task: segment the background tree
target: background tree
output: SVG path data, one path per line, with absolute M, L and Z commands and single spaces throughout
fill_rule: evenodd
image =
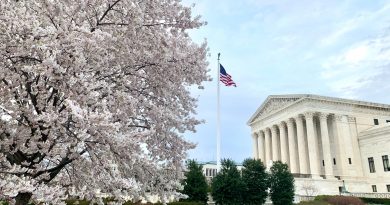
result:
M 213 178 L 212 183 L 212 196 L 217 205 L 239 205 L 243 204 L 243 200 L 242 196 L 244 187 L 241 177 L 241 175 L 233 161 L 229 159 L 222 159 L 221 162 L 222 167 L 219 173 Z
M 301 185 L 301 189 L 305 194 L 307 196 L 316 196 L 318 193 L 318 189 L 315 184 L 311 181 L 306 181 Z
M 279 161 L 275 161 L 273 165 L 270 170 L 269 184 L 270 188 L 270 193 L 271 199 L 274 205 L 289 205 L 293 204 L 294 196 L 294 180 L 293 176 L 288 169 L 288 165 L 283 163 Z
M 183 139 L 182 133 L 193 130 L 199 121 L 193 118 L 196 100 L 190 96 L 189 86 L 201 87 L 203 81 L 208 80 L 206 56 L 207 48 L 205 43 L 201 45 L 193 44 L 186 31 L 202 26 L 203 22 L 191 17 L 191 8 L 183 6 L 179 0 L 136 1 L 132 0 L 85 0 L 81 1 L 45 0 L 28 1 L 2 0 L 0 7 L 0 184 L 6 196 L 16 197 L 18 204 L 25 204 L 32 197 L 60 204 L 59 199 L 66 194 L 94 199 L 96 190 L 119 197 L 130 197 L 137 201 L 146 191 L 160 196 L 163 201 L 175 194 L 182 178 L 182 162 L 188 149 L 195 146 Z
M 258 205 L 264 204 L 267 196 L 267 192 L 268 186 L 267 182 L 268 175 L 265 170 L 266 170 L 264 165 L 260 159 L 253 159 L 249 158 L 244 160 L 243 164 L 242 175 L 242 180 L 245 186 L 244 191 L 243 198 L 244 204 L 253 205 Z
M 181 193 L 188 195 L 188 198 L 183 201 L 190 201 L 201 202 L 205 204 L 207 203 L 208 197 L 208 185 L 205 177 L 203 174 L 202 170 L 203 166 L 198 164 L 195 160 L 190 160 L 188 161 L 187 162 L 187 171 L 185 174 L 185 178 L 183 182 L 184 186 L 183 192 Z

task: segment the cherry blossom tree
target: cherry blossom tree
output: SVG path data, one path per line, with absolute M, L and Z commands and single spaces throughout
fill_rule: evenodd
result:
M 176 191 L 181 185 L 183 160 L 186 156 L 186 151 L 195 145 L 183 139 L 183 132 L 194 131 L 194 127 L 201 122 L 194 118 L 196 101 L 189 93 L 194 86 L 202 89 L 201 82 L 211 79 L 207 74 L 207 43 L 199 45 L 192 42 L 187 33 L 188 29 L 196 29 L 204 24 L 199 17 L 191 17 L 191 7 L 186 7 L 178 0 L 78 0 L 37 0 L 33 1 L 11 0 L 2 0 L 0 6 L 0 186 L 4 195 L 15 198 L 16 204 L 25 204 L 31 200 L 61 204 L 63 198 L 76 196 L 99 201 L 99 192 L 114 195 L 119 201 L 127 197 L 137 201 L 148 194 L 158 195 L 163 202 L 172 196 L 181 197 Z

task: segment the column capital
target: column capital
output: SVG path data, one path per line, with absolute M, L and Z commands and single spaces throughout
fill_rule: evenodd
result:
M 286 123 L 288 127 L 293 126 L 295 119 L 293 118 L 289 118 L 286 122 Z
M 276 133 L 277 129 L 277 126 L 279 125 L 273 125 L 273 127 L 272 125 L 270 129 L 272 133 Z
M 297 116 L 296 114 L 293 118 L 296 122 L 300 120 L 301 120 L 304 115 L 302 114 L 298 114 Z
M 313 118 L 314 114 L 314 112 L 306 112 L 303 114 L 307 120 L 308 118 L 311 119 Z
M 251 136 L 253 137 L 251 138 L 257 138 L 258 137 L 258 133 L 257 135 L 258 132 L 252 132 Z
M 267 134 L 272 130 L 268 127 L 266 127 L 263 129 L 262 130 L 265 136 Z
M 300 115 L 296 115 L 294 118 L 297 125 L 298 127 L 298 125 L 302 125 L 303 123 L 303 121 L 302 114 L 298 114 Z
M 283 128 L 287 123 L 284 121 L 282 121 L 278 123 L 279 128 Z
M 329 118 L 329 113 L 320 112 L 318 115 L 320 120 L 327 120 L 328 116 Z
M 340 114 L 334 114 L 334 116 L 337 122 L 338 121 L 343 121 L 343 119 L 348 119 L 346 118 L 347 116 Z
M 356 122 L 356 118 L 354 117 L 347 116 L 348 122 Z
M 265 130 L 260 130 L 256 132 L 257 135 L 261 135 L 264 134 Z

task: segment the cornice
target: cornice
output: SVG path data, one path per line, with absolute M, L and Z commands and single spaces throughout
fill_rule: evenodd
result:
M 352 109 L 359 112 L 364 113 L 375 114 L 382 113 L 383 115 L 390 114 L 390 105 L 360 101 L 338 98 L 330 97 L 314 95 L 284 95 L 276 96 L 270 95 L 262 105 L 250 119 L 247 124 L 251 126 L 257 123 L 265 120 L 279 113 L 284 112 L 305 102 L 317 102 L 335 105 L 342 105 Z M 270 100 L 274 98 L 288 98 L 290 97 L 296 100 L 280 108 L 267 113 L 267 115 L 257 119 L 256 118 L 261 112 L 261 111 Z M 297 99 L 297 98 L 301 98 L 302 99 Z

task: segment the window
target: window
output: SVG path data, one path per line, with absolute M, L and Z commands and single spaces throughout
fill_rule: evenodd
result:
M 377 188 L 376 185 L 372 185 L 372 188 L 373 192 L 377 192 Z
M 352 164 L 351 158 L 348 158 L 349 164 Z
M 334 165 L 336 165 L 336 159 L 334 157 L 333 160 Z
M 384 169 L 385 172 L 390 171 L 390 169 L 388 155 L 383 155 L 382 158 Z
M 379 125 L 379 123 L 378 119 L 374 119 L 374 125 Z
M 369 167 L 370 173 L 374 173 L 375 172 L 375 168 L 374 161 L 373 157 L 369 157 L 368 160 Z
M 322 162 L 323 166 L 325 166 L 324 161 L 323 159 Z
M 390 120 L 386 120 L 386 123 L 390 123 Z
M 390 184 L 386 185 L 387 187 L 387 191 L 390 192 Z

